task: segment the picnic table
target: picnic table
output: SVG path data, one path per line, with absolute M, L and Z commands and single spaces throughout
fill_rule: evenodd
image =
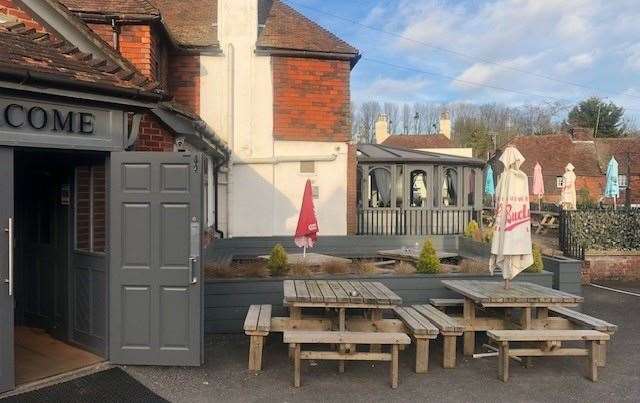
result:
M 331 280 L 285 280 L 283 284 L 284 292 L 284 305 L 289 308 L 289 318 L 283 324 L 284 340 L 289 343 L 290 355 L 296 363 L 294 373 L 295 377 L 294 386 L 300 386 L 300 359 L 333 359 L 339 361 L 339 371 L 344 372 L 344 360 L 373 360 L 390 361 L 392 365 L 391 373 L 392 387 L 397 387 L 398 369 L 398 346 L 409 343 L 409 339 L 404 330 L 402 322 L 394 319 L 383 320 L 383 310 L 390 310 L 402 304 L 402 299 L 382 283 L 373 281 Z M 323 352 L 301 351 L 301 343 L 325 343 L 337 345 L 336 352 Z M 330 318 L 303 315 L 303 308 L 324 308 L 325 312 L 336 311 L 338 315 Z M 370 345 L 370 353 L 357 352 L 355 344 Z M 392 349 L 391 353 L 381 353 L 381 344 L 391 345 Z
M 535 229 L 535 234 L 546 234 L 548 230 L 560 228 L 558 222 L 559 217 L 559 213 L 551 211 L 529 211 L 532 219 L 532 225 Z
M 289 307 L 291 321 L 303 320 L 302 308 L 335 308 L 338 312 L 338 330 L 342 331 L 346 330 L 346 310 L 361 309 L 369 313 L 370 320 L 381 320 L 384 310 L 388 310 L 402 304 L 402 299 L 387 287 L 379 282 L 343 280 L 285 280 L 283 284 L 284 290 L 284 305 Z
M 528 282 L 512 282 L 510 289 L 505 289 L 503 282 L 464 280 L 442 280 L 443 285 L 449 289 L 458 293 L 464 297 L 463 314 L 461 320 L 464 326 L 464 349 L 465 355 L 473 355 L 475 348 L 475 331 L 481 331 L 507 329 L 512 328 L 511 315 L 513 309 L 521 309 L 519 324 L 521 329 L 545 328 L 551 323 L 548 314 L 549 308 L 568 307 L 573 307 L 583 302 L 583 297 L 567 293 Z M 480 309 L 502 310 L 504 317 L 477 317 L 476 312 Z M 562 327 L 565 322 L 556 324 Z

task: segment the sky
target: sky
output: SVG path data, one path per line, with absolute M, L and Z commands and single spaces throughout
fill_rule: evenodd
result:
M 359 49 L 363 57 L 352 72 L 352 101 L 359 102 L 371 100 L 401 102 L 496 102 L 514 106 L 559 101 L 573 104 L 594 94 L 625 107 L 628 116 L 640 121 L 640 0 L 283 0 L 290 5 Z

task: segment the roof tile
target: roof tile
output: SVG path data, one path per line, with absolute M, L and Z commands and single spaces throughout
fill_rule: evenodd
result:
M 274 0 L 265 22 L 265 26 L 258 38 L 257 46 L 261 48 L 309 51 L 328 53 L 337 53 L 357 56 L 359 51 L 338 37 L 279 0 Z

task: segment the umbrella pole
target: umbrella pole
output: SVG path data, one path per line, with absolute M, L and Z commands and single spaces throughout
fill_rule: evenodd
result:
M 543 196 L 539 195 L 539 211 L 542 211 L 541 204 L 542 197 Z
M 303 249 L 303 259 L 307 258 L 306 257 L 306 246 L 304 246 Z
M 505 279 L 505 289 L 510 289 L 511 287 L 511 281 L 509 279 Z
M 616 210 L 617 206 L 617 197 L 614 196 L 614 210 Z

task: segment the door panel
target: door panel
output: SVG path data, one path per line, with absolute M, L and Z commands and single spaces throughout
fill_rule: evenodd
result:
M 203 212 L 202 193 L 202 157 L 197 154 L 138 152 L 111 153 L 110 262 L 110 359 L 113 363 L 139 365 L 201 365 L 202 324 L 201 309 L 202 300 L 200 251 L 201 243 L 200 224 Z M 192 241 L 192 233 L 195 227 L 197 232 Z
M 15 385 L 14 358 L 14 299 L 13 292 L 10 288 L 9 280 L 13 281 L 13 273 L 10 273 L 9 260 L 9 233 L 4 230 L 8 229 L 9 218 L 13 219 L 13 193 L 14 172 L 13 149 L 0 147 L 0 193 L 0 392 L 13 389 Z

